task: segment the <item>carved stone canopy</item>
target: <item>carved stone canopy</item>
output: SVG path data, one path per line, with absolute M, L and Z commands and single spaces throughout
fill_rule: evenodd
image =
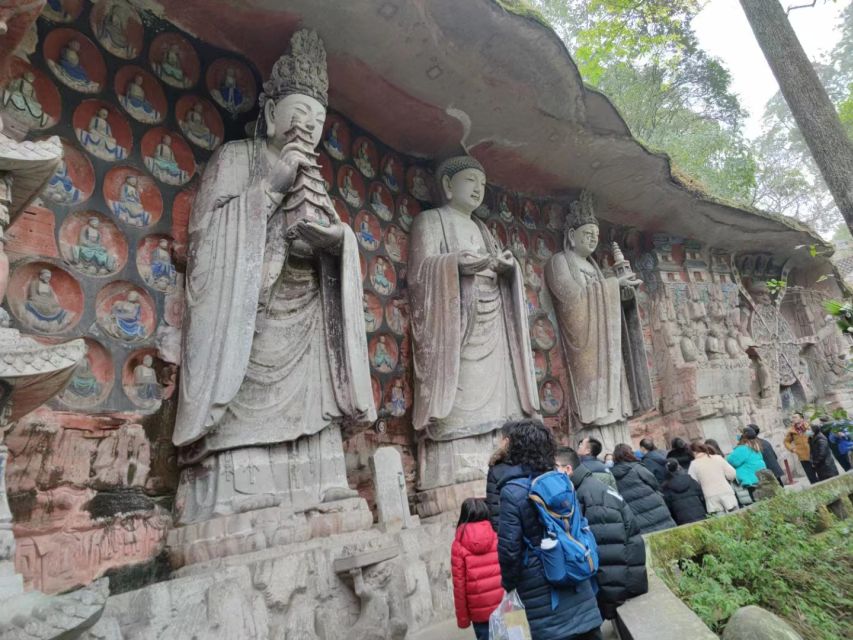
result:
M 10 224 L 29 202 L 38 194 L 61 163 L 63 152 L 59 139 L 55 136 L 43 141 L 15 141 L 2 133 L 2 121 L 0 121 L 0 175 L 12 173 L 11 201 L 8 214 Z

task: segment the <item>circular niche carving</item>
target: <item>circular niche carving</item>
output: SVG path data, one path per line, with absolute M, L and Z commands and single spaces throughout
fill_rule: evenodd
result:
M 384 243 L 386 252 L 393 261 L 399 263 L 406 263 L 408 259 L 408 236 L 404 231 L 395 225 L 388 225 L 385 231 Z
M 365 210 L 361 210 L 355 218 L 354 222 L 354 226 L 357 239 L 362 248 L 367 251 L 372 252 L 376 251 L 380 246 L 382 230 L 377 218 Z
M 139 122 L 146 124 L 155 124 L 163 121 L 168 109 L 168 105 L 165 94 L 158 80 L 151 74 L 140 67 L 131 65 L 124 67 L 116 73 L 113 85 L 115 92 L 120 104 L 129 115 Z
M 415 201 L 413 197 L 406 195 L 402 195 L 397 199 L 396 210 L 397 221 L 404 231 L 409 232 L 414 219 L 421 210 L 420 205 Z
M 563 406 L 563 392 L 560 383 L 556 380 L 552 379 L 548 379 L 541 384 L 540 391 L 540 405 L 544 413 L 549 415 L 553 415 L 559 412 Z
M 546 353 L 540 350 L 533 350 L 534 372 L 537 383 L 541 383 L 549 373 L 548 361 Z
M 384 221 L 392 221 L 394 213 L 394 204 L 392 195 L 388 189 L 384 184 L 377 181 L 370 184 L 369 189 L 369 206 L 372 211 Z
M 540 219 L 540 211 L 538 206 L 531 200 L 524 200 L 521 209 L 522 214 L 521 217 L 521 222 L 527 229 L 536 229 Z
M 2 91 L 2 110 L 5 115 L 35 131 L 47 129 L 55 125 L 61 116 L 61 98 L 57 88 L 45 73 L 16 56 L 11 62 L 9 82 Z
M 172 249 L 174 242 L 169 236 L 157 234 L 145 237 L 138 244 L 136 258 L 137 269 L 145 282 L 154 289 L 167 293 L 175 290 L 177 283 L 177 276 L 172 255 Z
M 532 246 L 529 248 L 533 259 L 541 263 L 547 262 L 554 254 L 556 250 L 556 244 L 553 237 L 542 232 L 533 234 Z
M 149 51 L 149 62 L 156 75 L 164 82 L 170 86 L 180 89 L 192 87 L 198 82 L 200 71 L 200 64 L 198 56 L 191 44 L 184 37 L 174 32 L 167 32 L 159 35 L 152 41 Z
M 219 58 L 209 66 L 205 76 L 206 86 L 211 96 L 218 105 L 233 115 L 250 110 L 256 104 L 257 94 L 255 79 L 250 69 L 241 61 L 231 58 Z
M 407 305 L 405 298 L 395 298 L 388 303 L 385 312 L 386 323 L 393 333 L 399 336 L 403 336 L 408 326 Z
M 519 261 L 523 261 L 528 256 L 529 240 L 527 234 L 524 229 L 514 225 L 509 235 L 509 240 L 508 247 L 513 254 Z
M 70 381 L 58 399 L 63 404 L 74 409 L 86 409 L 99 405 L 108 397 L 114 382 L 114 365 L 109 351 L 95 339 L 85 337 L 86 357 L 78 364 Z
M 203 149 L 212 151 L 224 140 L 224 125 L 218 111 L 209 101 L 194 95 L 185 95 L 178 100 L 175 110 L 176 119 L 182 132 L 190 142 Z
M 352 147 L 353 151 L 353 162 L 365 178 L 372 179 L 376 177 L 378 170 L 379 157 L 375 145 L 369 137 L 362 136 L 355 139 Z
M 67 23 L 75 21 L 81 13 L 84 5 L 84 0 L 54 0 L 45 5 L 40 15 L 49 20 L 56 23 Z
M 149 294 L 141 288 L 125 281 L 117 281 L 106 285 L 96 296 L 96 318 L 98 326 L 108 335 L 117 340 L 127 343 L 134 343 L 146 340 L 153 334 L 157 323 L 156 308 Z
M 397 277 L 394 268 L 387 258 L 381 256 L 377 256 L 370 260 L 369 266 L 367 267 L 370 281 L 375 291 L 381 295 L 385 296 L 389 296 L 393 294 L 396 288 Z
M 132 149 L 133 141 L 132 134 L 129 123 L 116 107 L 106 102 L 92 99 L 84 101 L 75 109 L 72 120 L 76 136 L 85 150 L 96 157 L 109 162 L 114 162 L 126 158 Z
M 125 1 L 111 1 L 99 2 L 93 6 L 90 16 L 90 26 L 98 41 L 107 51 L 120 58 L 128 60 L 135 58 L 139 55 L 143 47 L 144 37 L 144 28 L 139 14 Z
M 363 292 L 363 307 L 366 331 L 372 333 L 379 330 L 382 325 L 384 317 L 384 312 L 381 300 L 375 294 L 368 292 Z
M 341 161 L 346 160 L 349 156 L 350 151 L 351 135 L 347 123 L 339 116 L 335 114 L 328 114 L 324 125 L 323 142 L 323 146 L 330 156 L 336 160 Z
M 386 334 L 380 334 L 371 339 L 368 346 L 368 353 L 371 366 L 377 373 L 390 373 L 396 369 L 399 358 L 399 349 L 396 340 L 393 336 Z
M 141 143 L 141 151 L 146 168 L 151 172 L 156 179 L 165 184 L 179 186 L 189 182 L 196 170 L 195 158 L 189 146 L 181 136 L 162 127 L 158 127 L 148 131 L 143 137 Z
M 50 29 L 44 41 L 42 52 L 49 68 L 57 79 L 70 88 L 83 93 L 92 94 L 100 92 L 105 85 L 107 74 L 106 66 L 103 57 L 95 44 L 80 32 L 69 28 Z
M 113 214 L 118 220 L 132 227 L 146 227 L 156 224 L 162 216 L 164 207 L 161 193 L 153 180 L 148 176 L 136 168 L 128 166 L 119 166 L 110 170 L 104 178 L 103 191 L 104 198 Z
M 69 141 L 65 139 L 61 139 L 63 150 L 63 157 L 62 161 L 42 192 L 43 197 L 56 204 L 68 206 L 83 203 L 90 197 L 95 187 L 95 176 L 92 164 L 86 155 L 79 150 Z
M 7 294 L 12 313 L 23 326 L 33 331 L 48 334 L 59 334 L 73 328 L 79 321 L 84 305 L 83 293 L 80 284 L 71 274 L 61 268 L 46 262 L 37 261 L 23 264 L 16 268 L 10 279 Z
M 556 334 L 552 323 L 547 317 L 543 316 L 534 321 L 531 331 L 531 336 L 534 346 L 547 351 L 553 348 L 556 344 Z
M 400 417 L 404 416 L 408 408 L 412 406 L 412 392 L 410 387 L 402 377 L 397 377 L 388 383 L 385 395 L 385 402 L 384 407 L 393 417 Z
M 553 231 L 561 232 L 563 231 L 565 215 L 559 204 L 551 202 L 544 208 L 544 212 L 547 228 Z
M 404 182 L 404 168 L 401 159 L 395 154 L 389 153 L 382 159 L 381 166 L 381 176 L 383 181 L 392 192 L 399 193 L 403 190 Z
M 108 276 L 121 270 L 127 262 L 128 248 L 125 237 L 112 220 L 100 213 L 91 210 L 77 212 L 67 217 L 60 228 L 59 239 L 61 255 L 74 269 L 88 276 Z
M 517 208 L 517 205 L 514 197 L 510 194 L 506 192 L 496 193 L 494 199 L 494 208 L 493 213 L 498 215 L 500 219 L 507 223 L 511 223 L 515 220 Z
M 338 192 L 347 204 L 355 209 L 360 208 L 365 201 L 366 192 L 363 180 L 352 166 L 344 165 L 339 168 L 337 182 Z
M 430 203 L 434 202 L 434 195 L 435 191 L 433 178 L 427 171 L 417 166 L 413 166 L 408 169 L 406 177 L 406 181 L 408 193 L 418 200 L 423 202 Z
M 162 400 L 170 397 L 174 387 L 172 382 L 173 372 L 172 368 L 157 357 L 157 350 L 153 348 L 134 350 L 127 358 L 122 368 L 122 386 L 126 395 L 135 406 L 147 412 L 154 412 L 160 407 Z

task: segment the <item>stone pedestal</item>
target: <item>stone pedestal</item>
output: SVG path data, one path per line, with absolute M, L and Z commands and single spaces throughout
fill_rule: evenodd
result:
M 373 517 L 364 498 L 351 498 L 322 504 L 308 511 L 296 513 L 281 507 L 273 507 L 213 518 L 209 520 L 177 527 L 168 533 L 167 546 L 173 566 L 180 567 L 216 559 L 262 550 L 270 547 L 281 546 L 344 533 L 369 529 L 373 523 Z
M 431 489 L 419 492 L 416 497 L 418 515 L 422 518 L 432 517 L 446 512 L 458 517 L 462 502 L 468 497 L 486 497 L 486 481 L 484 477 L 483 479 Z
M 380 447 L 371 458 L 371 467 L 372 471 L 379 525 L 384 530 L 389 531 L 416 526 L 417 518 L 412 516 L 410 512 L 405 479 L 401 456 L 398 450 L 392 447 Z

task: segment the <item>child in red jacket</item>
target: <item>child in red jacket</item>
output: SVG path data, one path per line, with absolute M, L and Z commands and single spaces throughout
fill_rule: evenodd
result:
M 485 500 L 478 498 L 468 498 L 463 503 L 455 537 L 451 550 L 451 563 L 457 621 L 459 628 L 467 628 L 472 622 L 477 640 L 489 640 L 489 616 L 501 603 L 504 593 L 501 583 L 501 575 L 497 552 L 497 536 L 489 521 L 489 511 Z

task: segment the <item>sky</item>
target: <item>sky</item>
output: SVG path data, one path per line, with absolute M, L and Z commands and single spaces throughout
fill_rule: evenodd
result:
M 722 60 L 732 75 L 732 88 L 741 99 L 742 106 L 749 114 L 745 129 L 746 136 L 754 137 L 761 133 L 761 119 L 766 103 L 779 88 L 755 39 L 738 0 L 709 0 L 707 6 L 694 18 L 693 26 L 703 49 Z M 840 37 L 838 25 L 841 12 L 852 0 L 817 0 L 815 7 L 798 9 L 790 12 L 789 19 L 807 54 L 813 60 L 832 49 Z M 782 0 L 781 4 L 786 8 L 793 5 L 809 4 L 809 0 Z

